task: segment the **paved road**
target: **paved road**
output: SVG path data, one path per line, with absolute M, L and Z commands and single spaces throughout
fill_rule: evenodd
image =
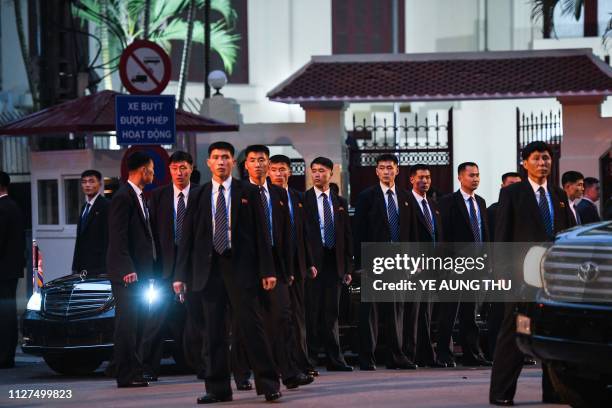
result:
M 490 369 L 421 369 L 414 371 L 393 371 L 382 368 L 375 372 L 331 373 L 323 371 L 313 384 L 293 391 L 283 390 L 283 397 L 278 404 L 294 407 L 414 407 L 463 407 L 467 408 L 488 407 L 487 400 Z M 112 407 L 172 407 L 195 406 L 195 398 L 203 393 L 203 383 L 191 375 L 172 374 L 172 366 L 164 366 L 165 375 L 146 389 L 116 389 L 114 380 L 105 377 L 100 369 L 89 377 L 67 377 L 58 375 L 51 371 L 41 359 L 19 354 L 16 369 L 0 370 L 0 406 L 89 407 L 93 408 Z M 541 405 L 541 370 L 537 368 L 525 368 L 519 382 L 518 391 L 515 401 L 519 406 L 540 407 L 562 407 L 559 405 Z M 16 389 L 42 389 L 72 390 L 72 398 L 59 400 L 39 399 L 9 399 L 9 391 Z M 236 392 L 232 403 L 218 404 L 222 406 L 264 406 L 262 397 L 256 397 L 254 392 Z

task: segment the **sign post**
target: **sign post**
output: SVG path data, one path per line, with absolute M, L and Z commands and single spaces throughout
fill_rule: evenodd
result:
M 131 94 L 152 95 L 159 95 L 166 87 L 169 82 L 171 74 L 171 63 L 170 59 L 163 49 L 158 45 L 150 41 L 144 40 L 136 40 L 125 49 L 121 56 L 119 64 L 119 72 L 122 83 Z

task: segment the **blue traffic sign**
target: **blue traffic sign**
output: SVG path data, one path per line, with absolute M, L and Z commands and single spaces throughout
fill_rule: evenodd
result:
M 155 144 L 153 145 L 176 144 L 176 126 L 175 95 L 117 95 L 115 102 L 116 130 L 117 144 L 124 145 Z

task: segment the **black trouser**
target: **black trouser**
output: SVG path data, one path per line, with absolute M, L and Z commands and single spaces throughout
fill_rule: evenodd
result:
M 305 300 L 305 283 L 301 276 L 296 276 L 295 280 L 289 288 L 289 293 L 291 304 L 291 315 L 292 319 L 291 323 L 292 335 L 291 339 L 292 359 L 296 367 L 303 372 L 314 369 L 308 358 L 307 337 L 306 333 Z
M 184 306 L 176 301 L 172 287 L 172 283 L 168 280 L 156 280 L 154 286 L 159 296 L 145 308 L 146 313 L 140 352 L 144 372 L 158 376 L 160 372 L 160 366 L 163 355 L 164 341 L 164 335 L 169 334 L 174 341 L 174 346 L 173 355 L 178 360 L 177 363 L 181 363 L 184 358 L 182 350 L 183 334 L 183 330 L 185 323 L 185 311 Z M 150 284 L 145 281 L 145 285 Z
M 388 367 L 393 367 L 407 364 L 408 360 L 402 349 L 403 326 L 404 312 L 404 303 L 398 302 L 361 302 L 359 312 L 359 324 L 360 346 L 359 358 L 361 366 L 373 365 L 376 363 L 375 358 L 375 352 L 378 338 L 379 320 L 383 323 L 387 352 L 385 363 Z
M 488 312 L 486 320 L 487 328 L 487 350 L 486 355 L 489 360 L 493 360 L 497 339 L 504 316 L 504 308 L 505 304 L 500 302 L 487 302 Z
M 17 313 L 16 306 L 16 291 L 18 279 L 14 279 L 0 280 L 0 326 L 2 331 L 0 335 L 0 366 L 10 366 L 14 364 L 15 351 L 18 339 Z
M 515 310 L 518 303 L 505 303 L 504 317 L 497 340 L 493 362 L 493 366 L 491 374 L 490 391 L 489 395 L 491 399 L 497 399 L 512 400 L 515 395 L 517 383 L 519 377 L 524 363 L 524 354 L 521 352 L 516 343 L 516 315 Z M 543 365 L 542 385 L 543 397 L 550 398 L 556 395 L 552 387 L 548 372 L 547 367 Z
M 125 286 L 124 284 L 112 283 L 113 294 L 116 300 L 115 315 L 114 350 L 113 358 L 116 369 L 116 378 L 118 384 L 123 384 L 131 382 L 138 377 L 142 376 L 142 363 L 140 360 L 138 351 L 140 346 L 144 321 L 143 316 L 146 299 L 144 295 L 144 285 L 140 282 L 135 282 Z
M 342 284 L 336 270 L 335 250 L 324 249 L 324 257 L 322 269 L 314 280 L 310 280 L 306 283 L 307 303 L 306 317 L 309 357 L 313 362 L 317 361 L 318 350 L 321 344 L 326 353 L 329 365 L 346 365 L 339 342 L 339 326 L 338 322 L 339 312 L 339 303 Z
M 404 339 L 403 350 L 408 359 L 420 365 L 431 365 L 436 359 L 436 355 L 434 351 L 431 335 L 431 322 L 433 310 L 433 305 L 427 292 L 422 292 L 415 296 L 414 302 L 405 303 L 404 324 Z
M 273 363 L 272 353 L 264 331 L 263 316 L 260 303 L 259 281 L 257 287 L 247 288 L 236 279 L 231 256 L 214 254 L 212 258 L 211 273 L 205 288 L 196 295 L 199 300 L 204 322 L 205 341 L 202 356 L 205 362 L 205 383 L 207 392 L 219 395 L 231 395 L 230 374 L 229 324 L 228 314 L 230 306 L 235 314 L 240 330 L 244 333 L 248 359 L 255 373 L 255 385 L 258 394 L 268 394 L 278 392 L 280 387 L 278 374 Z
M 252 374 L 245 345 L 246 341 L 242 332 L 236 320 L 234 313 L 231 313 L 232 317 L 231 318 L 231 349 L 230 353 L 231 364 L 231 368 L 236 384 L 249 380 Z
M 440 361 L 454 361 L 452 346 L 452 333 L 457 316 L 459 320 L 459 339 L 463 352 L 462 362 L 467 363 L 472 363 L 479 359 L 483 358 L 479 343 L 479 331 L 476 321 L 476 302 L 462 301 L 460 302 L 447 302 L 439 303 L 438 322 L 438 331 L 437 356 Z
M 183 349 L 186 361 L 189 366 L 193 368 L 198 376 L 203 377 L 205 372 L 204 360 L 202 356 L 205 349 L 203 344 L 205 340 L 205 323 L 199 296 L 201 292 L 193 292 L 189 291 L 185 293 L 185 299 L 184 303 L 186 311 L 185 322 L 183 333 Z

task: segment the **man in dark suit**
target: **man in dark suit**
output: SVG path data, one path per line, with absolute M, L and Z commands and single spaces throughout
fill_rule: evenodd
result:
M 172 183 L 153 190 L 149 202 L 153 235 L 156 246 L 157 258 L 155 270 L 155 280 L 152 284 L 151 293 L 156 295 L 148 305 L 146 321 L 143 332 L 143 338 L 140 350 L 145 380 L 156 381 L 160 371 L 160 366 L 163 350 L 163 329 L 168 328 L 175 342 L 175 358 L 182 362 L 182 351 L 183 336 L 182 329 L 185 325 L 185 307 L 174 300 L 173 285 L 178 243 L 181 239 L 184 226 L 184 221 L 193 201 L 193 197 L 197 194 L 197 188 L 190 183 L 190 178 L 193 167 L 193 160 L 190 154 L 182 151 L 176 151 L 169 157 L 169 167 Z M 197 372 L 201 370 L 201 340 L 188 338 L 187 353 L 195 359 L 192 363 Z M 200 332 L 188 333 L 200 337 Z M 195 353 L 190 352 L 192 347 L 198 348 Z M 195 346 L 188 346 L 195 340 Z
M 207 163 L 213 175 L 212 181 L 202 186 L 193 200 L 193 211 L 188 214 L 179 247 L 175 274 L 174 291 L 178 294 L 188 289 L 200 305 L 204 338 L 202 356 L 205 362 L 205 376 L 206 394 L 196 401 L 203 404 L 233 400 L 230 382 L 228 311 L 230 307 L 245 338 L 245 346 L 249 362 L 255 373 L 256 392 L 264 395 L 268 402 L 281 398 L 279 378 L 274 362 L 271 349 L 265 333 L 261 303 L 261 289 L 268 291 L 275 288 L 277 280 L 271 248 L 263 238 L 268 233 L 259 191 L 254 185 L 232 179 L 231 172 L 235 165 L 234 146 L 225 142 L 215 142 L 209 146 Z
M 591 177 L 586 177 L 584 180 L 584 193 L 581 201 L 577 205 L 577 209 L 582 222 L 584 224 L 602 221 L 595 203 L 600 199 L 600 185 L 598 179 Z
M 576 225 L 580 225 L 583 223 L 577 208 L 578 201 L 582 198 L 584 191 L 584 177 L 581 172 L 573 171 L 568 171 L 562 174 L 561 185 L 567 196 L 570 209 Z
M 148 279 L 152 278 L 156 253 L 150 222 L 150 214 L 143 191 L 146 185 L 152 183 L 154 176 L 154 164 L 152 159 L 144 153 L 137 151 L 127 157 L 128 178 L 127 183 L 121 186 L 112 199 L 109 210 L 109 242 L 107 254 L 107 267 L 113 287 L 113 294 L 116 300 L 114 343 L 114 360 L 116 367 L 118 387 L 140 387 L 149 385 L 142 376 L 142 367 L 138 355 L 142 332 L 144 303 L 143 294 Z
M 333 161 L 324 157 L 317 157 L 311 162 L 310 169 L 314 186 L 305 193 L 306 224 L 307 238 L 311 247 L 314 265 L 319 272 L 317 278 L 306 283 L 306 315 L 309 356 L 313 362 L 317 362 L 318 346 L 322 345 L 327 357 L 327 371 L 353 371 L 352 367 L 346 364 L 340 345 L 338 321 L 339 313 L 339 303 L 342 284 L 349 285 L 352 278 L 353 265 L 352 252 L 353 248 L 351 228 L 347 201 L 330 190 L 330 182 L 333 172 Z
M 486 315 L 487 333 L 487 350 L 485 354 L 487 359 L 492 360 L 494 352 L 498 333 L 503 319 L 504 311 L 504 304 L 499 302 L 486 302 L 483 306 L 487 311 Z M 489 221 L 489 232 L 491 241 L 495 240 L 494 236 L 496 219 L 499 202 L 495 202 L 487 208 L 487 213 Z M 518 172 L 507 172 L 502 175 L 502 181 L 501 188 L 508 187 L 506 186 L 522 181 Z
M 427 294 L 423 292 L 421 300 L 406 304 L 404 323 L 404 352 L 407 357 L 421 366 L 428 366 L 436 368 L 442 368 L 448 365 L 438 361 L 434 352 L 431 334 L 431 324 L 433 305 Z M 409 196 L 416 215 L 416 230 L 417 237 L 416 242 L 431 243 L 442 241 L 443 235 L 443 228 L 439 210 L 436 203 L 432 201 L 428 195 L 431 185 L 431 172 L 428 166 L 423 164 L 417 164 L 410 167 L 410 182 L 412 186 L 412 190 Z
M 102 186 L 102 176 L 100 172 L 96 170 L 86 170 L 81 175 L 81 186 L 86 199 L 85 203 L 81 209 L 79 220 L 77 226 L 77 233 L 73 258 L 72 269 L 73 273 L 79 273 L 85 270 L 90 275 L 95 275 L 106 273 L 106 255 L 108 244 L 108 213 L 109 201 L 101 194 L 100 190 Z
M 458 178 L 460 185 L 460 189 L 454 193 L 446 196 L 440 200 L 440 208 L 444 233 L 444 241 L 451 243 L 465 243 L 469 242 L 480 243 L 490 241 L 488 218 L 485 200 L 475 193 L 480 181 L 479 166 L 474 162 L 463 162 L 458 167 Z M 474 298 L 465 297 L 461 302 L 443 302 L 438 305 L 438 333 L 437 352 L 438 360 L 448 365 L 454 365 L 454 357 L 452 347 L 452 333 L 456 318 L 459 318 L 459 336 L 463 351 L 462 362 L 463 366 L 492 366 L 491 362 L 485 359 L 479 345 L 479 329 L 476 323 L 476 303 Z
M 0 327 L 2 327 L 2 334 L 0 334 L 0 369 L 14 367 L 15 350 L 18 338 L 16 299 L 16 291 L 18 280 L 24 276 L 25 256 L 25 229 L 23 215 L 17 204 L 8 195 L 8 190 L 10 183 L 10 175 L 0 170 L 0 307 Z
M 547 178 L 550 174 L 552 162 L 552 153 L 548 145 L 540 141 L 529 143 L 521 152 L 522 164 L 528 174 L 528 179 L 511 185 L 501 190 L 500 202 L 496 224 L 495 238 L 496 242 L 539 242 L 552 241 L 557 233 L 574 225 L 567 198 L 564 191 L 553 185 L 547 183 Z M 516 327 L 515 311 L 517 304 L 509 302 L 505 304 L 504 318 L 498 337 L 494 356 L 489 395 L 490 403 L 496 405 L 512 405 L 517 383 L 523 364 L 524 356 L 517 347 L 515 339 Z M 554 393 L 545 365 L 542 378 L 543 394 L 543 402 L 559 402 L 559 397 Z M 494 272 L 501 278 L 512 278 L 516 283 L 524 281 L 522 276 L 509 276 L 512 272 L 497 267 Z
M 356 268 L 361 269 L 361 244 L 365 242 L 413 242 L 417 240 L 416 221 L 409 193 L 395 184 L 395 179 L 399 173 L 399 165 L 397 157 L 391 154 L 383 154 L 377 157 L 376 174 L 380 182 L 364 190 L 359 195 L 355 209 L 354 224 L 355 245 L 354 250 Z M 360 370 L 375 370 L 375 354 L 378 336 L 379 320 L 384 324 L 387 354 L 386 359 L 386 367 L 390 369 L 416 369 L 416 365 L 406 357 L 402 349 L 404 306 L 402 301 L 374 303 L 361 301 L 360 305 L 359 320 L 360 346 Z
M 276 363 L 287 389 L 294 389 L 301 385 L 313 383 L 314 377 L 303 373 L 297 367 L 292 358 L 291 307 L 289 291 L 289 286 L 293 284 L 295 280 L 293 264 L 291 221 L 286 190 L 271 183 L 267 178 L 269 167 L 269 149 L 263 145 L 250 145 L 245 150 L 245 167 L 249 176 L 249 182 L 258 188 L 265 216 L 266 234 L 262 237 L 270 246 L 277 275 L 276 287 L 262 296 L 263 303 L 266 314 L 267 330 Z
M 288 156 L 281 155 L 270 156 L 270 165 L 268 174 L 272 183 L 286 191 L 290 218 L 291 233 L 290 250 L 293 261 L 290 267 L 293 271 L 289 274 L 295 278 L 289 286 L 289 293 L 291 305 L 291 324 L 292 328 L 291 347 L 291 354 L 293 361 L 301 372 L 314 377 L 319 374 L 312 365 L 308 357 L 305 314 L 305 294 L 304 290 L 306 278 L 314 279 L 317 275 L 317 269 L 313 265 L 310 247 L 306 239 L 304 199 L 303 194 L 288 186 L 288 181 L 291 174 L 291 162 Z

